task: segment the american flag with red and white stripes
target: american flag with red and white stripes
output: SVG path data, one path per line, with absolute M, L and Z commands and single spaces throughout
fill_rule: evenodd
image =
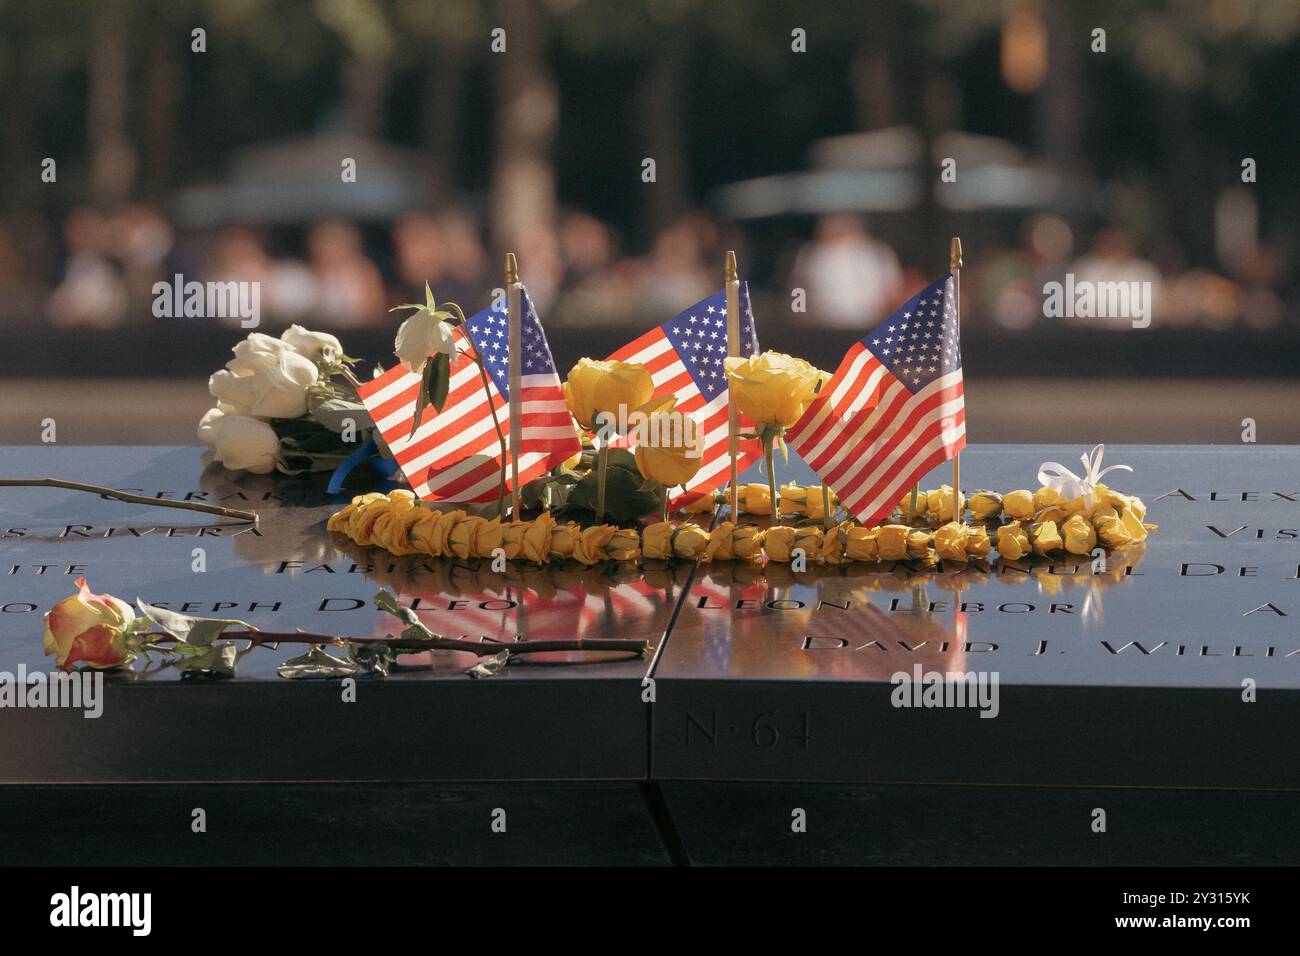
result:
M 950 274 L 926 287 L 854 345 L 800 420 L 785 433 L 787 442 L 838 496 L 845 508 L 869 526 L 889 514 L 910 487 L 934 467 L 954 457 L 965 445 L 964 406 L 959 330 L 953 279 Z
M 428 407 L 418 428 L 411 432 L 421 379 L 400 363 L 358 390 L 363 403 L 419 498 L 472 503 L 497 499 L 501 468 L 500 446 L 492 411 L 509 448 L 510 432 L 508 322 L 507 307 L 503 301 L 481 311 L 454 329 L 453 340 L 457 355 L 451 371 L 447 398 L 440 413 Z M 581 448 L 545 335 L 526 289 L 521 289 L 521 443 L 518 478 L 523 485 L 580 452 Z M 482 354 L 488 374 L 490 398 L 485 392 L 481 374 L 472 354 Z
M 612 354 L 608 359 L 645 365 L 653 377 L 655 398 L 676 395 L 675 410 L 692 415 L 704 436 L 701 468 L 683 492 L 671 499 L 675 508 L 717 490 L 730 479 L 728 386 L 724 363 L 728 354 L 726 297 L 725 289 L 701 301 Z M 739 356 L 746 357 L 758 353 L 759 347 L 747 284 L 741 282 L 739 294 L 740 320 Z M 741 440 L 737 466 L 741 471 L 759 459 L 762 450 L 757 440 Z M 754 425 L 742 417 L 739 421 L 739 431 L 751 431 Z

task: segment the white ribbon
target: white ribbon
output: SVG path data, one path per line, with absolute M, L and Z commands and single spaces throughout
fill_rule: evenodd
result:
M 1068 501 L 1083 496 L 1087 508 L 1092 506 L 1092 494 L 1097 483 L 1108 473 L 1115 470 L 1134 471 L 1130 466 L 1122 464 L 1101 468 L 1104 451 L 1104 444 L 1098 444 L 1092 450 L 1080 456 L 1085 470 L 1082 476 L 1075 474 L 1060 463 L 1052 461 L 1045 462 L 1040 466 L 1038 477 L 1040 484 L 1053 489 L 1060 493 L 1063 499 Z

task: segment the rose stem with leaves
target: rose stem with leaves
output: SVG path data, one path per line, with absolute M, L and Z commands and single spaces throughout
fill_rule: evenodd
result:
M 599 525 L 603 520 L 605 509 L 605 494 L 609 447 L 607 442 L 602 440 L 602 444 L 597 454 L 597 495 L 595 521 Z
M 508 649 L 513 653 L 608 651 L 643 653 L 649 648 L 649 641 L 642 639 L 567 639 L 524 641 L 506 643 L 464 640 L 436 637 L 420 639 L 398 638 L 358 638 L 297 632 L 271 632 L 256 630 L 226 630 L 221 633 L 220 638 L 234 640 L 249 640 L 259 644 L 289 643 L 342 645 L 349 644 L 382 647 L 411 652 L 435 650 L 461 651 L 481 656 L 491 656 Z M 164 632 L 145 634 L 156 643 L 176 642 L 176 638 Z
M 102 486 L 53 478 L 41 479 L 0 479 L 0 487 L 51 487 L 93 493 L 130 503 L 161 507 L 175 508 L 218 515 L 251 522 L 256 527 L 258 523 L 258 513 L 189 501 L 170 501 L 122 492 Z
M 774 466 L 774 448 L 776 435 L 780 433 L 775 430 L 780 427 L 776 425 L 768 425 L 763 430 L 762 437 L 771 503 L 771 523 L 773 527 L 779 524 L 779 498 Z

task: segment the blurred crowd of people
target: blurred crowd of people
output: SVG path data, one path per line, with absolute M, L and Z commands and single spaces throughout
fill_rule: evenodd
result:
M 106 328 L 155 322 L 153 286 L 178 274 L 186 280 L 259 282 L 263 321 L 270 330 L 296 321 L 322 330 L 392 325 L 386 309 L 400 302 L 421 301 L 426 280 L 439 301 L 454 300 L 468 312 L 481 308 L 501 279 L 499 264 L 489 256 L 481 220 L 470 211 L 414 212 L 378 227 L 331 219 L 297 228 L 232 226 L 210 231 L 179 231 L 157 208 L 133 204 L 111 214 L 90 208 L 76 208 L 64 217 L 60 236 L 50 236 L 44 220 L 0 222 L 0 320 L 7 324 L 52 322 L 60 326 Z M 1294 307 L 1284 287 L 1280 254 L 1262 245 L 1241 257 L 1229 274 L 1187 266 L 1176 247 L 1156 244 L 1144 254 L 1126 232 L 1108 224 L 1092 230 L 1085 245 L 1078 240 L 1077 229 L 1056 215 L 1037 215 L 1022 223 L 1019 242 L 984 248 L 966 271 L 965 322 L 1008 333 L 1048 323 L 1117 324 L 1114 318 L 1049 318 L 1044 308 L 1044 284 L 1072 274 L 1075 282 L 1150 282 L 1155 326 L 1269 329 L 1293 320 Z M 614 228 L 588 213 L 569 210 L 553 228 L 527 237 L 517 247 L 532 297 L 551 326 L 642 324 L 656 315 L 658 321 L 717 289 L 722 244 L 718 224 L 702 213 L 687 214 L 653 237 L 644 255 L 627 255 Z M 805 290 L 806 311 L 792 313 L 792 322 L 848 329 L 868 329 L 932 277 L 909 265 L 857 215 L 831 213 L 792 232 L 774 256 L 766 290 L 774 303 L 796 288 Z

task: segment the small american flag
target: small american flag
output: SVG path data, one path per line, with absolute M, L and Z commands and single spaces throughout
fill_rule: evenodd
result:
M 646 365 L 652 375 L 655 398 L 676 395 L 675 410 L 692 415 L 704 436 L 701 468 L 683 492 L 672 499 L 676 507 L 715 491 L 729 480 L 729 391 L 724 362 L 728 354 L 726 297 L 725 289 L 701 301 L 612 354 L 610 360 Z M 739 356 L 746 357 L 757 353 L 759 348 L 747 285 L 742 282 L 739 290 L 740 320 Z M 760 458 L 761 448 L 756 440 L 741 440 L 737 466 L 741 471 Z M 740 431 L 752 430 L 753 425 L 741 417 Z
M 359 389 L 361 399 L 419 498 L 479 503 L 497 498 L 501 471 L 500 448 L 492 408 L 509 448 L 508 321 L 506 305 L 501 302 L 476 314 L 454 330 L 453 341 L 457 352 L 482 354 L 487 368 L 491 403 L 485 393 L 478 365 L 469 355 L 459 355 L 452 367 L 447 398 L 440 413 L 427 408 L 420 426 L 411 433 L 421 377 L 399 364 Z M 537 478 L 581 450 L 571 415 L 567 410 L 548 343 L 526 290 L 521 288 L 522 320 L 521 404 L 522 422 L 519 476 L 521 484 Z
M 948 275 L 925 288 L 853 346 L 802 418 L 785 434 L 789 444 L 836 493 L 843 505 L 867 525 L 888 515 L 909 487 L 937 465 L 954 457 L 965 445 L 964 406 L 959 333 L 952 277 Z

